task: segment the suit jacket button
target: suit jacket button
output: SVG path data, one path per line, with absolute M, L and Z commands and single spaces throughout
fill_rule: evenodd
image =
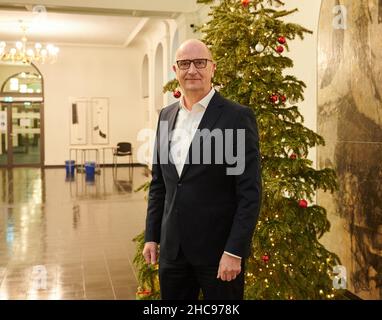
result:
M 177 186 L 180 187 L 182 186 L 182 183 L 178 183 Z

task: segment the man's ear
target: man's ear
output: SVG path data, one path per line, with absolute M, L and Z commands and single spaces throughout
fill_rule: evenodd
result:
M 174 64 L 172 67 L 172 68 L 174 72 L 176 72 L 176 68 Z

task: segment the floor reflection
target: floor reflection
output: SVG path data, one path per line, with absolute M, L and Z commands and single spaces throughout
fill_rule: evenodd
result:
M 146 205 L 143 192 L 133 191 L 148 179 L 143 168 L 134 168 L 133 173 L 127 168 L 119 168 L 116 175 L 111 168 L 102 169 L 101 174 L 97 174 L 93 182 L 87 182 L 83 174 L 77 174 L 71 179 L 66 179 L 65 169 L 51 169 L 20 168 L 12 170 L 0 170 L 0 299 L 134 299 L 137 285 L 136 275 L 132 265 L 135 248 L 132 238 L 143 230 Z

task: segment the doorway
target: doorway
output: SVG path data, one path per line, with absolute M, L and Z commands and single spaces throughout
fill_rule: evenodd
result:
M 11 75 L 4 81 L 1 88 L 0 101 L 0 167 L 5 167 L 9 168 L 16 167 L 42 167 L 44 163 L 43 122 L 43 107 L 42 78 L 40 74 L 34 69 L 32 73 L 31 70 L 19 72 Z M 24 66 L 29 69 L 33 66 Z

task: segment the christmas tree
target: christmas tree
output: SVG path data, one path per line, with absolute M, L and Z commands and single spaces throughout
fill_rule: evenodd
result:
M 319 238 L 329 230 L 330 225 L 324 208 L 314 204 L 315 192 L 319 189 L 332 192 L 337 188 L 335 173 L 332 169 L 314 170 L 312 161 L 307 158 L 309 148 L 324 144 L 323 138 L 303 125 L 303 118 L 298 108 L 298 102 L 302 101 L 305 84 L 294 76 L 286 74 L 285 69 L 293 67 L 293 61 L 282 54 L 288 49 L 288 42 L 312 32 L 299 25 L 283 21 L 283 17 L 293 14 L 296 10 L 287 11 L 283 8 L 284 3 L 279 0 L 222 0 L 217 2 L 212 0 L 197 0 L 198 3 L 211 4 L 210 20 L 199 29 L 204 35 L 203 40 L 209 47 L 217 64 L 217 69 L 213 81 L 223 96 L 251 108 L 256 116 L 260 137 L 263 187 L 262 206 L 259 218 L 253 238 L 252 253 L 246 264 L 245 285 L 245 299 L 329 299 L 335 297 L 332 276 L 334 266 L 340 264 L 337 256 L 329 251 L 319 242 Z M 143 283 L 149 283 L 148 279 L 154 275 L 149 269 L 138 261 L 142 246 L 137 252 L 136 260 Z M 176 95 L 177 82 L 173 80 L 166 85 L 165 90 L 172 90 Z M 151 291 L 156 289 L 150 285 Z

